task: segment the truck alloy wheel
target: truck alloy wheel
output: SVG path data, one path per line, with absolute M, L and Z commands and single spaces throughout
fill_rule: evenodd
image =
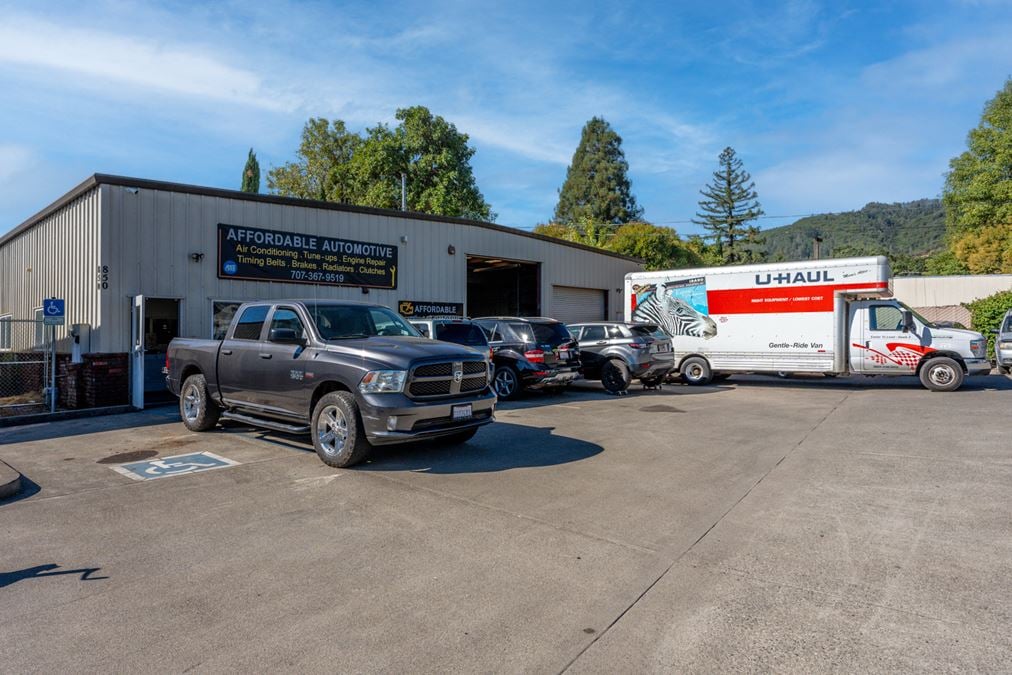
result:
M 494 388 L 498 397 L 504 400 L 511 398 L 515 395 L 519 387 L 518 377 L 514 369 L 510 366 L 503 366 L 496 369 L 494 380 Z
M 956 390 L 962 385 L 964 378 L 963 370 L 960 364 L 948 357 L 937 357 L 930 360 L 922 366 L 919 375 L 921 383 L 931 391 L 947 392 Z
M 183 424 L 189 431 L 207 431 L 216 426 L 221 414 L 221 409 L 211 398 L 207 389 L 206 381 L 203 375 L 195 374 L 186 378 L 181 389 L 179 403 L 179 409 Z
M 339 468 L 349 467 L 365 459 L 372 447 L 368 441 L 360 418 L 358 405 L 354 395 L 346 391 L 336 391 L 323 395 L 314 408 L 312 419 L 311 431 L 314 448 L 322 461 L 329 466 Z
M 348 422 L 342 410 L 337 405 L 330 405 L 323 409 L 319 418 L 316 430 L 320 445 L 330 454 L 339 454 L 344 448 L 348 439 Z

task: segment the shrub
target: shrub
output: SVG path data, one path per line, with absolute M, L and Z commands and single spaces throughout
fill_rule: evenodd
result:
M 1000 321 L 1008 310 L 1012 308 L 1012 290 L 1007 291 L 1001 291 L 992 295 L 967 303 L 962 304 L 971 311 L 971 328 L 982 333 L 988 339 L 988 358 L 992 358 L 994 354 L 994 346 L 995 336 L 992 331 L 998 329 Z

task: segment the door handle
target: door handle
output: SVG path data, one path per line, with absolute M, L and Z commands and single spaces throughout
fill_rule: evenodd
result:
M 595 344 L 600 345 L 606 345 L 607 343 L 606 339 L 601 341 L 599 341 Z
M 223 355 L 230 355 L 234 352 L 230 349 L 224 349 L 219 352 Z
M 272 354 L 270 353 L 260 353 L 259 356 L 263 359 L 270 359 L 272 358 Z

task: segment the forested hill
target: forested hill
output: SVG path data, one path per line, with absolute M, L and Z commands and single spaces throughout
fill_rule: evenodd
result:
M 943 208 L 940 201 L 935 199 L 924 199 L 911 202 L 887 204 L 871 202 L 858 211 L 815 215 L 803 218 L 789 225 L 763 230 L 769 261 L 808 259 L 812 257 L 814 237 L 819 236 L 823 239 L 821 250 L 821 257 L 835 257 L 884 254 L 922 256 L 944 248 L 945 225 Z

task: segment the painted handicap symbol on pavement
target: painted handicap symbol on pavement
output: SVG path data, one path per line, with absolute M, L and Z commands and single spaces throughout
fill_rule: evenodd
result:
M 135 480 L 150 480 L 177 475 L 186 474 L 238 465 L 239 463 L 207 451 L 167 457 L 151 460 L 133 462 L 111 467 L 114 470 Z

